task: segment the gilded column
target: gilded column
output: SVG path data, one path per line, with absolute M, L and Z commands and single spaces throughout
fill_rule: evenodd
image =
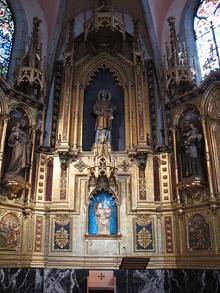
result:
M 33 167 L 34 151 L 35 144 L 36 134 L 36 125 L 33 125 L 32 128 L 32 141 L 31 145 L 33 146 L 31 150 L 30 159 L 31 164 L 30 167 L 30 171 L 28 181 L 30 185 L 32 184 L 33 180 L 32 176 L 33 172 Z M 29 201 L 30 197 L 31 197 L 30 192 L 31 194 L 31 189 L 30 187 L 28 196 L 27 200 Z
M 176 146 L 177 145 L 176 138 L 176 127 L 175 125 L 172 129 L 173 140 L 174 150 L 174 154 L 175 166 L 175 170 L 176 182 L 179 182 L 178 173 L 177 155 Z M 180 203 L 180 197 L 179 193 L 178 188 L 176 188 L 177 198 L 178 203 Z
M 137 117 L 137 131 L 138 145 L 146 145 L 146 140 L 145 121 L 145 115 L 144 111 L 145 107 L 144 98 L 143 79 L 143 59 L 142 52 L 135 52 L 135 87 L 136 91 Z
M 78 142 L 79 128 L 79 109 L 80 93 L 80 83 L 78 83 L 74 86 L 76 86 L 76 91 L 75 102 L 74 119 L 74 131 L 73 144 L 73 148 L 76 150 L 78 146 Z
M 211 159 L 211 155 L 208 141 L 207 136 L 208 138 L 207 126 L 206 122 L 207 122 L 206 118 L 204 116 L 201 118 L 203 130 L 204 136 L 205 145 L 206 159 L 207 164 L 208 178 L 209 187 L 210 195 L 211 200 L 215 200 L 214 191 L 214 176 L 212 168 Z
M 135 85 L 136 104 L 137 118 L 137 143 L 139 148 L 143 148 L 142 147 L 146 148 L 147 144 L 146 143 L 146 122 L 145 113 L 146 109 L 145 100 L 144 95 L 145 97 L 144 80 L 144 72 L 145 68 L 143 54 L 140 43 L 139 38 L 138 23 L 134 22 L 135 39 L 134 44 L 134 49 L 133 53 L 134 59 L 134 63 Z
M 65 58 L 64 67 L 64 80 L 63 95 L 62 114 L 61 113 L 62 120 L 59 122 L 63 124 L 60 130 L 61 132 L 59 136 L 59 148 L 63 149 L 68 149 L 70 144 L 69 140 L 70 128 L 70 118 L 71 108 L 72 90 L 73 78 L 73 74 L 74 68 L 73 70 L 74 62 L 73 58 L 74 56 L 74 45 L 73 28 L 73 24 L 74 23 L 70 22 L 70 26 L 69 37 L 67 48 L 64 54 Z
M 4 149 L 5 142 L 6 132 L 8 121 L 10 117 L 9 115 L 2 115 L 3 124 L 1 136 L 0 147 L 0 173 L 1 175 L 2 168 L 2 164 Z
M 134 108 L 132 104 L 132 84 L 130 83 L 129 82 L 128 87 L 129 104 L 129 110 L 128 108 L 129 114 L 129 126 L 130 124 L 129 131 L 129 148 L 133 149 L 134 147 L 133 129 L 133 123 L 134 115 L 133 110 Z
M 72 155 L 70 152 L 70 147 L 72 143 L 70 134 L 71 126 L 71 115 L 73 100 L 72 102 L 73 96 L 73 84 L 74 62 L 74 44 L 73 27 L 74 23 L 72 20 L 69 24 L 69 37 L 67 46 L 66 50 L 64 54 L 65 58 L 64 65 L 64 83 L 62 97 L 62 101 L 60 115 L 60 121 L 61 127 L 59 127 L 59 137 L 57 147 L 58 153 L 59 153 L 61 173 L 60 174 L 60 200 L 67 200 L 68 178 L 68 168 L 70 159 Z

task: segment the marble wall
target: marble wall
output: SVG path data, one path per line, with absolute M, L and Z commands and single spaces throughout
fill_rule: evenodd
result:
M 115 270 L 114 274 L 116 278 L 117 293 L 177 293 L 181 292 L 188 293 L 196 293 L 200 292 L 207 293 L 216 293 L 220 292 L 220 270 L 184 270 L 150 269 L 148 270 Z M 10 268 L 0 269 L 0 292 L 3 293 L 86 293 L 88 270 L 60 269 L 46 269 Z
M 86 292 L 88 270 L 61 269 L 30 269 L 26 268 L 20 269 L 0 269 L 0 292 L 3 293 L 59 293 L 82 292 Z

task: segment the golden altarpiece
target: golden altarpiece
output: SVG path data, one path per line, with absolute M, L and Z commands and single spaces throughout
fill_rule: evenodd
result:
M 29 52 L 16 72 L 16 81 L 13 89 L 1 78 L 0 99 L 0 160 L 1 178 L 0 201 L 0 253 L 2 266 L 35 266 L 86 268 L 118 268 L 124 256 L 144 257 L 150 258 L 149 268 L 182 268 L 193 267 L 219 267 L 220 233 L 219 197 L 220 183 L 220 107 L 220 72 L 213 72 L 200 87 L 196 86 L 194 69 L 188 64 L 186 48 L 177 45 L 174 18 L 168 18 L 172 38 L 167 46 L 167 55 L 164 61 L 163 75 L 158 88 L 153 60 L 144 55 L 137 21 L 133 22 L 134 31 L 133 35 L 126 32 L 123 14 L 115 14 L 111 6 L 106 5 L 95 8 L 93 15 L 84 21 L 84 33 L 78 37 L 74 37 L 74 21 L 70 22 L 63 41 L 58 47 L 58 58 L 54 68 L 52 104 L 46 91 L 46 78 L 41 62 L 39 33 L 41 20 L 34 18 Z M 45 128 L 50 141 L 45 145 Z M 161 87 L 162 99 L 158 100 L 158 92 Z M 208 261 L 213 256 L 216 262 Z

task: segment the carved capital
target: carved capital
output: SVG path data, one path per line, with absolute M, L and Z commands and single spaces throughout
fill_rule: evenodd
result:
M 138 152 L 134 157 L 135 160 L 136 158 L 138 166 L 140 170 L 145 170 L 146 166 L 147 158 L 148 153 L 146 152 Z
M 66 170 L 68 168 L 70 160 L 74 160 L 75 162 L 76 157 L 75 153 L 74 153 L 70 151 L 59 151 L 58 154 L 59 152 L 59 156 L 61 164 L 61 168 L 62 170 Z

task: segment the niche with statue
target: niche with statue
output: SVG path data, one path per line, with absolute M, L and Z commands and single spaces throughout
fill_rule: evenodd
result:
M 112 194 L 111 194 L 107 191 L 103 189 L 102 189 L 92 196 L 90 199 L 88 211 L 89 221 L 88 230 L 89 234 L 96 235 L 116 235 L 118 231 L 117 230 L 117 205 L 115 199 Z

